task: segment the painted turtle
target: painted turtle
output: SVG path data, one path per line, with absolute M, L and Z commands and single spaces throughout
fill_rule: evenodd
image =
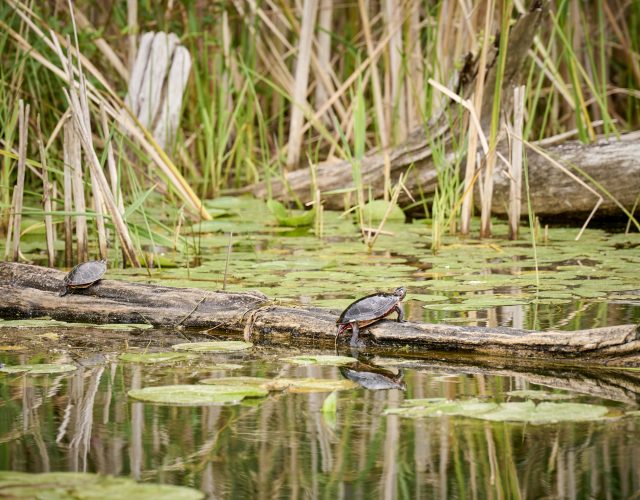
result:
M 358 346 L 358 336 L 360 328 L 367 326 L 385 317 L 395 311 L 398 315 L 397 322 L 403 322 L 403 312 L 400 303 L 406 295 L 406 289 L 403 287 L 398 287 L 391 293 L 375 293 L 362 298 L 350 304 L 342 313 L 337 322 L 338 327 L 337 336 L 349 328 L 352 328 L 352 336 L 350 344 L 353 348 Z
M 72 288 L 88 288 L 101 279 L 106 272 L 107 268 L 107 260 L 100 260 L 98 261 L 90 261 L 79 264 L 72 269 L 63 279 L 63 289 L 60 294 L 60 296 L 65 296 Z

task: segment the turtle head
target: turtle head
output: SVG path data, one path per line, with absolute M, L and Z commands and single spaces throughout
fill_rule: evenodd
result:
M 399 287 L 394 290 L 393 295 L 399 297 L 399 300 L 403 300 L 406 295 L 406 288 L 404 287 Z

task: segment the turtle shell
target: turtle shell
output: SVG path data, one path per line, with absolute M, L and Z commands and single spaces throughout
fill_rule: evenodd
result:
M 368 321 L 382 318 L 391 312 L 396 305 L 406 296 L 406 290 L 402 287 L 396 289 L 393 293 L 378 293 L 372 294 L 355 301 L 345 309 L 337 321 L 337 324 L 344 324 L 353 322 Z
M 106 272 L 107 268 L 106 260 L 100 260 L 98 261 L 90 261 L 79 264 L 72 269 L 63 279 L 65 286 L 78 288 L 87 287 L 91 285 L 102 278 Z

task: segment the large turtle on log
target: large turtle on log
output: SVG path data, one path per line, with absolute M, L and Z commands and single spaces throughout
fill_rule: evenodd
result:
M 79 264 L 72 269 L 63 279 L 63 288 L 59 295 L 62 296 L 66 295 L 71 289 L 78 288 L 87 288 L 91 286 L 102 278 L 106 272 L 107 268 L 107 260 L 99 260 L 97 261 L 90 261 Z
M 349 305 L 342 313 L 337 322 L 338 327 L 337 336 L 349 328 L 353 329 L 350 343 L 351 347 L 358 347 L 358 336 L 360 328 L 367 326 L 387 316 L 395 311 L 398 315 L 397 322 L 403 322 L 403 311 L 400 303 L 406 295 L 406 289 L 403 287 L 397 287 L 392 294 L 382 292 L 369 295 L 359 299 Z

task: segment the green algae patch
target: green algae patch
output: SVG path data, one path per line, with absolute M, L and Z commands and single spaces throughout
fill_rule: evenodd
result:
M 537 405 L 532 401 L 499 403 L 481 401 L 477 399 L 473 399 L 462 401 L 455 401 L 440 399 L 424 399 L 420 400 L 406 400 L 401 407 L 386 409 L 384 414 L 412 418 L 451 416 L 459 416 L 491 421 L 506 422 L 521 422 L 536 425 L 564 422 L 582 422 L 604 420 L 609 410 L 604 406 L 578 403 L 568 403 L 544 402 Z
M 8 471 L 0 471 L 0 489 L 3 497 L 12 498 L 59 500 L 65 500 L 70 498 L 85 499 L 91 499 L 110 498 L 115 499 L 134 498 L 138 500 L 166 499 L 175 500 L 198 500 L 204 498 L 204 493 L 188 487 L 158 484 L 138 483 L 129 478 L 97 475 L 98 474 L 62 472 L 34 474 Z
M 263 397 L 267 395 L 268 391 L 260 387 L 245 385 L 170 385 L 166 386 L 149 387 L 141 389 L 135 389 L 128 392 L 129 397 L 140 401 L 168 405 L 193 406 L 239 404 L 244 398 Z
M 203 342 L 182 343 L 173 345 L 172 348 L 177 351 L 184 351 L 206 353 L 235 352 L 249 349 L 253 347 L 252 343 L 241 341 L 207 341 Z
M 232 385 L 255 387 L 261 388 L 270 391 L 282 391 L 286 390 L 293 393 L 306 393 L 329 392 L 355 389 L 359 387 L 357 384 L 349 380 L 340 379 L 296 378 L 278 378 L 272 379 L 261 377 L 223 377 L 219 378 L 214 378 L 204 379 L 200 381 L 201 384 L 217 386 Z
M 182 361 L 186 361 L 198 358 L 197 354 L 193 354 L 184 352 L 155 352 L 153 353 L 124 353 L 118 356 L 118 359 L 124 362 L 146 364 L 168 364 Z
M 315 365 L 336 366 L 349 365 L 358 361 L 354 358 L 345 356 L 323 355 L 300 355 L 291 357 L 281 358 L 281 361 L 294 364 L 303 365 Z
M 42 375 L 59 374 L 74 371 L 78 368 L 74 365 L 68 364 L 23 364 L 21 365 L 13 365 L 0 368 L 0 372 L 10 374 Z

